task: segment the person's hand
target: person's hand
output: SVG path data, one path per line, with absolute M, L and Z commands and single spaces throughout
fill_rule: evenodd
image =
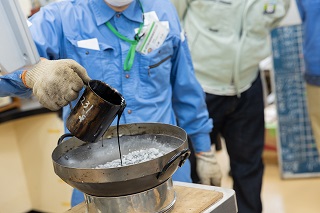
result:
M 211 152 L 206 152 L 196 153 L 197 172 L 200 179 L 201 183 L 206 185 L 221 186 L 221 182 L 222 174 L 214 153 L 213 151 L 209 151 Z
M 23 72 L 22 76 L 22 80 L 24 84 L 28 87 L 33 89 L 33 93 L 37 98 L 42 105 L 47 108 L 54 111 L 59 109 L 77 98 L 80 90 L 83 88 L 84 84 L 91 80 L 86 71 L 82 66 L 75 61 L 70 59 L 54 60 L 48 60 L 44 59 L 46 60 L 42 60 L 31 69 Z

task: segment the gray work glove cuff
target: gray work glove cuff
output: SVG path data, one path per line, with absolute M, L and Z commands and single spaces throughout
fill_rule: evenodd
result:
M 211 152 L 204 152 L 200 154 L 196 154 L 197 168 L 197 173 L 199 177 L 202 184 L 208 185 L 221 186 L 221 184 L 222 174 L 214 152 L 210 151 Z

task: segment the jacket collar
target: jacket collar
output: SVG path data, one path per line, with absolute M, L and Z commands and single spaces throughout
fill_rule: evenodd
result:
M 112 9 L 106 4 L 104 0 L 89 0 L 89 3 L 92 9 L 96 22 L 97 26 L 104 24 L 112 18 L 117 12 Z M 141 10 L 138 0 L 134 0 L 129 6 L 127 9 L 120 13 L 130 20 L 141 23 L 143 22 L 142 8 Z

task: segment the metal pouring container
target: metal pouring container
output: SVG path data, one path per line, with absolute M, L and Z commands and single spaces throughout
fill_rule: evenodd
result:
M 74 108 L 71 108 L 71 111 L 66 121 L 66 126 L 70 132 L 72 134 L 79 139 L 89 143 L 98 141 L 102 137 L 113 121 L 117 115 L 120 117 L 126 105 L 125 99 L 117 90 L 113 88 L 109 85 L 101 81 L 97 80 L 90 80 L 85 88 L 84 92 Z
M 58 146 L 54 150 L 52 154 L 53 165 L 55 173 L 66 183 L 88 195 L 104 197 L 110 197 L 128 195 L 148 190 L 157 186 L 169 179 L 180 165 L 181 167 L 190 154 L 188 146 L 186 131 L 176 126 L 158 123 L 135 123 L 131 124 L 119 125 L 120 144 L 122 155 L 138 150 L 149 148 L 155 148 L 166 151 L 164 155 L 152 160 L 132 165 L 113 168 L 94 168 L 97 166 L 114 160 L 119 158 L 117 135 L 117 126 L 110 127 L 101 140 L 95 143 L 87 143 L 78 139 L 75 137 L 62 141 L 66 135 L 63 135 L 59 140 Z M 149 138 L 157 139 L 147 143 L 142 141 Z

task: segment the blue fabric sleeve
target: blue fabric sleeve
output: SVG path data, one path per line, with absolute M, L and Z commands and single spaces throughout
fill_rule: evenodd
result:
M 29 28 L 31 32 L 34 41 L 40 56 L 52 60 L 56 60 L 62 58 L 60 54 L 63 54 L 60 52 L 61 48 L 63 35 L 61 27 L 62 27 L 60 12 L 60 9 L 58 8 L 58 4 L 51 4 L 41 9 L 34 15 L 28 20 L 33 24 Z
M 23 84 L 21 79 L 20 76 L 22 72 L 23 71 L 17 71 L 10 74 L 3 76 L 0 77 L 0 97 L 10 96 L 13 97 L 18 97 L 27 98 L 31 97 L 32 93 L 32 90 L 28 88 Z
M 303 24 L 303 31 L 304 35 L 303 44 L 303 52 L 305 64 L 305 79 L 307 83 L 316 86 L 320 86 L 320 56 L 319 58 L 320 52 L 320 25 L 318 24 L 320 20 L 320 15 L 319 11 L 320 5 L 320 0 L 297 0 L 297 3 Z
M 213 128 L 212 119 L 209 119 L 208 113 L 205 101 L 205 95 L 200 85 L 195 76 L 188 45 L 186 40 L 182 41 L 178 38 L 178 44 L 176 48 L 175 54 L 172 60 L 173 66 L 173 77 L 172 81 L 173 89 L 173 106 L 175 114 L 176 114 L 179 126 L 186 130 L 192 141 L 196 152 L 209 151 L 211 147 L 210 137 L 209 134 Z

